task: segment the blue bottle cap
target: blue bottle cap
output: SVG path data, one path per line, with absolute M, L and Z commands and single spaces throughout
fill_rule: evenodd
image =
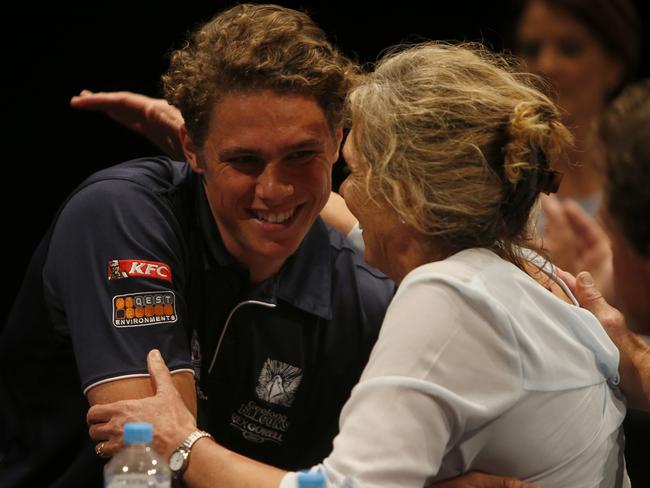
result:
M 126 445 L 137 444 L 147 444 L 151 443 L 153 436 L 153 429 L 151 424 L 142 422 L 131 422 L 124 425 L 123 441 Z
M 297 479 L 299 488 L 321 488 L 325 487 L 325 477 L 321 471 L 307 472 L 303 471 L 297 473 Z

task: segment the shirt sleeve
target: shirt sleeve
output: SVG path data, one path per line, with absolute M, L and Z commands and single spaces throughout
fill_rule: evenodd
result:
M 124 377 L 147 375 L 146 356 L 150 349 L 159 348 L 171 371 L 192 370 L 190 355 L 183 323 L 186 319 L 184 253 L 178 223 L 171 209 L 159 195 L 137 183 L 125 180 L 105 180 L 88 185 L 70 198 L 59 215 L 54 227 L 43 274 L 44 291 L 55 326 L 71 340 L 84 393 L 99 383 Z
M 508 319 L 474 291 L 426 278 L 403 283 L 388 310 L 380 336 L 360 381 L 342 412 L 340 423 L 340 433 L 335 440 L 333 452 L 323 463 L 330 486 L 340 486 L 347 477 L 355 478 L 363 487 L 424 486 L 439 473 L 443 458 L 466 433 L 485 425 L 513 405 L 521 393 L 521 379 L 518 350 Z
M 362 231 L 358 220 L 349 232 L 346 237 L 352 244 L 355 250 L 358 251 L 363 256 L 365 249 L 365 244 L 363 238 Z

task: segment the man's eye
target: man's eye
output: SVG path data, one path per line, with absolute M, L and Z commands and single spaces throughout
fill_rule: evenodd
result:
M 569 57 L 577 57 L 581 55 L 585 48 L 584 44 L 578 40 L 567 39 L 559 42 L 559 50 L 564 56 Z
M 290 154 L 287 158 L 287 160 L 293 163 L 300 163 L 309 161 L 315 157 L 316 153 L 315 151 L 298 151 Z
M 252 156 L 242 156 L 240 157 L 235 157 L 227 159 L 225 162 L 234 168 L 240 171 L 245 172 L 251 172 L 258 171 L 264 165 L 264 161 L 262 159 Z
M 251 156 L 242 156 L 240 157 L 235 157 L 228 159 L 228 163 L 233 165 L 242 164 L 250 164 L 255 163 L 259 161 L 259 159 Z

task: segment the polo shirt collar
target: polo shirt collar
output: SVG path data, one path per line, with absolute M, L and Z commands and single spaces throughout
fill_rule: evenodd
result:
M 331 286 L 332 276 L 331 264 L 332 260 L 331 254 L 329 232 L 322 220 L 318 218 L 295 253 L 288 258 L 279 272 L 267 280 L 252 287 L 253 292 L 261 298 L 276 303 L 280 300 L 306 312 L 330 321 L 332 317 Z M 196 203 L 197 219 L 208 253 L 219 267 L 233 268 L 247 273 L 247 271 L 226 249 L 213 217 L 201 179 L 196 177 Z M 211 267 L 209 259 L 204 259 L 204 263 L 207 268 Z

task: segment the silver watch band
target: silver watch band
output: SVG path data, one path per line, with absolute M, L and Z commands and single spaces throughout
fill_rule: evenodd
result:
M 195 442 L 204 437 L 209 437 L 213 439 L 211 435 L 207 432 L 201 430 L 197 430 L 188 435 L 188 436 L 185 440 L 181 446 L 181 448 L 185 449 L 188 453 Z

